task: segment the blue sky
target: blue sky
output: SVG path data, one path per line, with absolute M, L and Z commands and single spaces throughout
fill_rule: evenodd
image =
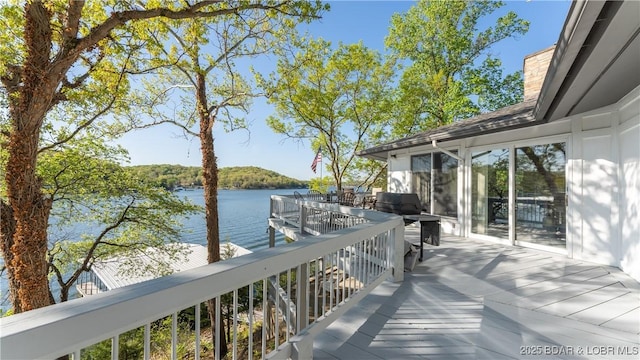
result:
M 219 127 L 214 128 L 215 146 L 219 167 L 244 166 L 256 166 L 275 171 L 304 181 L 317 176 L 310 168 L 315 152 L 308 143 L 298 143 L 274 133 L 265 123 L 265 119 L 274 112 L 264 101 L 256 99 L 247 117 L 250 131 L 225 132 Z M 361 40 L 369 47 L 384 52 L 384 39 L 388 33 L 389 21 L 393 13 L 403 13 L 415 3 L 410 1 L 331 1 L 331 11 L 324 14 L 323 18 L 308 26 L 306 30 L 314 37 L 321 37 L 334 43 L 353 43 Z M 521 70 L 525 56 L 553 45 L 557 41 L 570 5 L 568 0 L 543 1 L 531 0 L 527 1 L 507 1 L 506 6 L 500 9 L 496 16 L 511 10 L 531 23 L 528 34 L 515 39 L 508 39 L 494 46 L 491 51 L 501 59 L 506 73 Z M 138 131 L 126 135 L 119 143 L 129 151 L 132 165 L 159 164 L 178 164 L 188 166 L 201 166 L 199 139 L 185 139 L 175 127 L 167 125 Z

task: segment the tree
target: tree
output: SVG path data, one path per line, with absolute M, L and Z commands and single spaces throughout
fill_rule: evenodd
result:
M 270 96 L 268 101 L 276 106 L 276 115 L 269 118 L 268 123 L 275 132 L 297 140 L 310 140 L 313 148 L 321 148 L 324 157 L 329 159 L 329 168 L 338 190 L 342 189 L 344 178 L 355 177 L 353 165 L 357 159 L 355 154 L 381 136 L 390 106 L 388 95 L 393 75 L 393 63 L 384 61 L 380 54 L 365 47 L 362 43 L 354 44 L 341 44 L 333 51 L 330 42 L 319 39 L 305 41 L 304 48 L 294 55 L 282 54 L 277 66 L 277 76 L 269 79 L 260 78 L 260 82 Z
M 182 228 L 180 219 L 201 209 L 162 189 L 151 187 L 118 164 L 117 160 L 126 153 L 123 149 L 113 148 L 96 139 L 81 137 L 67 143 L 62 150 L 43 154 L 38 165 L 38 173 L 43 182 L 45 191 L 53 202 L 51 213 L 56 221 L 49 224 L 50 231 L 47 258 L 48 271 L 59 286 L 59 301 L 68 301 L 70 291 L 83 272 L 91 271 L 94 264 L 116 256 L 126 259 L 120 271 L 130 274 L 153 274 L 157 276 L 166 275 L 172 272 L 171 263 L 186 256 L 186 248 L 178 244 Z M 154 268 L 141 268 L 135 260 L 142 255 L 153 258 Z M 78 231 L 72 230 L 79 225 L 83 227 Z
M 503 6 L 504 2 L 487 0 L 475 1 L 431 1 L 421 0 L 404 14 L 396 14 L 392 16 L 389 34 L 385 44 L 395 56 L 406 61 L 407 65 L 401 78 L 396 96 L 397 121 L 393 127 L 393 136 L 401 137 L 434 128 L 484 112 L 493 110 L 522 101 L 522 72 L 502 76 L 501 61 L 490 54 L 491 46 L 501 40 L 528 32 L 529 23 L 511 12 L 496 19 L 495 24 L 484 29 L 479 29 L 480 20 L 487 17 Z
M 214 145 L 213 128 L 217 122 L 229 130 L 247 127 L 242 116 L 247 113 L 252 99 L 261 95 L 253 90 L 251 83 L 243 77 L 236 63 L 241 59 L 267 53 L 295 35 L 295 27 L 299 22 L 310 21 L 325 7 L 319 2 L 295 1 L 265 1 L 216 17 L 215 21 L 197 19 L 190 22 L 181 22 L 168 19 L 158 20 L 158 28 L 166 28 L 168 37 L 161 37 L 164 33 L 150 33 L 149 37 L 156 39 L 153 43 L 157 47 L 150 49 L 152 56 L 150 66 L 158 70 L 153 79 L 144 83 L 144 91 L 137 96 L 142 102 L 140 108 L 148 110 L 149 123 L 144 119 L 134 119 L 134 127 L 146 127 L 166 123 L 177 125 L 188 135 L 199 138 L 202 156 L 202 169 L 209 264 L 220 260 L 220 245 L 217 207 L 218 171 Z M 215 304 L 212 299 L 209 303 L 209 313 L 215 325 Z M 173 101 L 177 102 L 176 111 L 167 112 L 167 104 Z M 222 357 L 226 352 L 226 345 L 221 343 Z
M 125 96 L 129 89 L 128 75 L 149 71 L 141 66 L 149 53 L 144 51 L 155 39 L 146 35 L 151 26 L 148 20 L 160 17 L 167 19 L 213 18 L 254 8 L 264 8 L 262 4 L 210 1 L 167 3 L 155 2 L 145 5 L 140 1 L 54 1 L 44 2 L 35 0 L 19 5 L 3 4 L 0 8 L 0 21 L 7 25 L 0 34 L 0 81 L 8 103 L 8 125 L 3 127 L 2 142 L 8 153 L 4 174 L 3 196 L 0 202 L 0 235 L 15 312 L 31 310 L 51 304 L 47 275 L 47 229 L 53 201 L 43 190 L 43 181 L 37 172 L 38 162 L 44 152 L 58 148 L 80 134 L 93 131 L 96 136 L 118 129 L 109 128 L 106 114 L 121 115 L 130 109 Z M 47 129 L 52 134 L 48 139 L 43 136 Z
M 323 177 L 311 178 L 309 181 L 309 189 L 312 190 L 317 191 L 323 194 L 327 194 L 329 191 L 329 186 L 331 182 L 333 179 L 329 176 L 325 176 Z
M 42 180 L 44 193 L 51 199 L 52 205 L 51 211 L 52 219 L 48 224 L 47 273 L 57 286 L 49 289 L 49 298 L 52 303 L 67 301 L 71 290 L 84 272 L 90 271 L 95 263 L 117 256 L 134 260 L 141 254 L 154 256 L 155 266 L 150 269 L 141 269 L 137 263 L 126 262 L 120 271 L 153 273 L 159 276 L 172 272 L 170 262 L 185 256 L 188 249 L 175 244 L 180 238 L 181 224 L 179 219 L 200 210 L 197 206 L 181 200 L 169 192 L 150 187 L 119 165 L 126 155 L 126 150 L 106 145 L 103 139 L 81 136 L 74 139 L 55 151 L 46 151 L 39 159 L 37 173 Z M 4 247 L 6 243 L 0 243 L 0 249 L 7 260 L 12 256 L 11 250 Z M 17 297 L 13 292 L 20 288 L 17 283 L 8 288 L 11 301 Z M 6 152 L 3 148 L 0 152 L 0 163 L 5 164 Z M 153 246 L 153 253 L 147 250 Z M 3 288 L 3 301 L 6 294 Z

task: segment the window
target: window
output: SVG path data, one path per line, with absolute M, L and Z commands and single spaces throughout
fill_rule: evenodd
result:
M 422 203 L 422 210 L 426 212 L 431 212 L 433 202 L 433 213 L 444 216 L 457 217 L 457 182 L 458 160 L 451 156 L 440 152 L 435 153 L 415 156 L 411 157 L 412 181 L 412 192 L 417 193 Z
M 429 212 L 431 211 L 431 197 L 430 199 L 431 191 L 431 154 L 428 155 L 412 156 L 412 192 L 417 193 L 422 203 L 422 211 Z
M 509 199 L 508 183 L 509 175 L 509 149 L 494 149 L 492 150 L 472 153 L 471 169 L 472 173 L 471 183 L 472 225 L 471 229 L 473 233 L 505 238 L 508 238 L 509 220 L 509 213 L 508 209 Z
M 515 170 L 516 190 L 516 239 L 518 240 L 566 248 L 566 212 L 565 193 L 566 183 L 565 170 L 566 164 L 565 143 L 552 143 L 534 146 L 528 146 L 516 148 Z

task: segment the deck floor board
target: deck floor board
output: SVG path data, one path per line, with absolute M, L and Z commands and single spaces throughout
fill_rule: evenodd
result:
M 544 358 L 575 359 L 635 359 L 640 346 L 640 285 L 617 268 L 568 259 L 564 256 L 542 251 L 453 237 L 443 236 L 440 247 L 425 246 L 424 261 L 416 265 L 412 272 L 406 272 L 403 283 L 385 282 L 314 339 L 314 359 L 328 360 L 385 359 L 537 359 Z M 410 242 L 419 235 L 409 229 L 405 235 Z M 537 350 L 544 352 L 537 355 L 524 353 Z M 604 353 L 595 347 L 607 347 Z M 624 349 L 630 350 L 632 354 L 624 354 Z

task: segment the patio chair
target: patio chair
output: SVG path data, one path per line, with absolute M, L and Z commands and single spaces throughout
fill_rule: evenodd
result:
M 354 206 L 355 194 L 352 192 L 343 192 L 338 196 L 338 201 L 340 205 L 349 206 L 353 207 Z

